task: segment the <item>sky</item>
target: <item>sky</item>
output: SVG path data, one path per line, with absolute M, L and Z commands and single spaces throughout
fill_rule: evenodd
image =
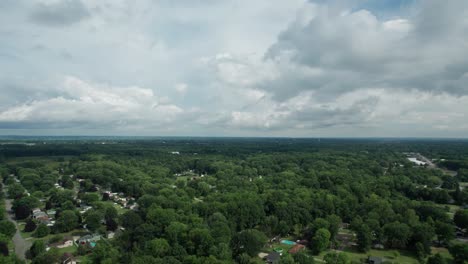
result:
M 466 138 L 468 133 L 468 1 L 464 0 L 329 0 L 105 0 L 1 0 L 0 5 L 0 135 L 77 135 L 307 137 L 445 137 Z

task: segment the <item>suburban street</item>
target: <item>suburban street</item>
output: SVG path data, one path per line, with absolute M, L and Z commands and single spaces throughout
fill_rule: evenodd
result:
M 31 244 L 31 242 L 27 240 L 26 240 L 21 236 L 18 225 L 11 211 L 12 205 L 12 200 L 10 199 L 5 198 L 5 206 L 8 220 L 14 223 L 17 229 L 15 234 L 12 240 L 13 240 L 16 255 L 22 260 L 25 260 L 25 255 L 26 251 L 30 248 Z M 8 189 L 4 187 L 4 193 L 6 194 Z

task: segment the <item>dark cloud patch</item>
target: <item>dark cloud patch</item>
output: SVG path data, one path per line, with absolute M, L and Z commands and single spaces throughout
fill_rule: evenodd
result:
M 41 25 L 56 27 L 68 26 L 76 23 L 84 19 L 90 15 L 89 11 L 85 5 L 79 0 L 62 0 L 55 3 L 47 4 L 42 3 L 35 6 L 32 11 L 30 15 L 30 19 L 34 22 Z

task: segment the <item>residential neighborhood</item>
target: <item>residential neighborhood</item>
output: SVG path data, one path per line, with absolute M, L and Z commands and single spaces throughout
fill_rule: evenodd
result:
M 48 196 L 36 191 L 26 189 L 21 180 L 28 181 L 27 176 L 22 176 L 11 174 L 5 179 L 6 185 L 5 189 L 12 203 L 13 207 L 9 213 L 19 229 L 21 243 L 27 243 L 33 247 L 38 243 L 44 243 L 46 251 L 57 250 L 61 256 L 62 263 L 77 263 L 97 246 L 98 242 L 107 243 L 116 237 L 124 228 L 117 225 L 117 218 L 128 210 L 138 210 L 138 205 L 133 197 L 127 196 L 122 192 L 113 192 L 96 184 L 92 184 L 87 180 L 71 174 L 65 176 L 63 168 L 58 168 L 55 177 L 57 181 L 52 185 Z M 18 252 L 23 260 L 31 257 L 31 250 L 27 250 L 23 252 Z

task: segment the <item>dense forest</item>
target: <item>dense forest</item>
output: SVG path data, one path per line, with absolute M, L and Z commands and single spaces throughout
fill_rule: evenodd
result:
M 468 263 L 468 145 L 468 141 L 457 140 L 349 139 L 149 138 L 65 139 L 3 140 L 0 146 L 0 173 L 3 183 L 0 219 L 0 263 L 71 263 L 77 261 L 84 263 L 174 263 L 282 263 Z M 16 231 L 29 244 L 24 256 L 19 256 L 12 239 Z M 7 209 L 4 205 L 11 201 L 11 214 L 17 226 L 7 219 Z M 430 160 L 418 165 L 407 157 L 424 157 Z

